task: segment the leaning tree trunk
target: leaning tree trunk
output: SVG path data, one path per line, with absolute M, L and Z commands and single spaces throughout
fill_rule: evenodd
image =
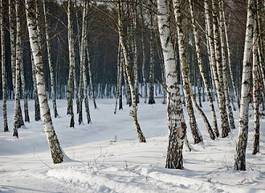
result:
M 219 8 L 217 0 L 212 0 L 212 4 L 213 24 L 213 30 L 214 44 L 216 63 L 218 75 L 218 80 L 216 86 L 217 86 L 217 90 L 219 102 L 219 108 L 220 112 L 221 120 L 222 138 L 227 137 L 230 131 L 229 122 L 226 109 L 226 105 L 224 84 L 223 69 L 221 53 L 220 36 L 220 34 L 218 26 L 218 8 Z
M 121 0 L 119 0 L 118 7 L 118 27 L 119 41 L 124 59 L 124 68 L 126 72 L 127 77 L 128 85 L 130 89 L 130 93 L 132 105 L 131 114 L 132 117 L 135 125 L 138 136 L 139 142 L 141 142 L 145 143 L 146 141 L 145 137 L 141 129 L 138 119 L 137 107 L 137 103 L 136 92 L 134 88 L 133 81 L 129 68 L 128 53 L 127 49 L 125 45 L 125 41 L 123 32 L 122 27 L 123 26 L 122 21 L 122 17 Z
M 45 84 L 44 69 L 44 65 L 41 53 L 41 45 L 40 47 L 41 42 L 39 42 L 39 37 L 40 35 L 37 30 L 35 12 L 34 0 L 25 0 L 26 8 L 27 25 L 28 27 L 30 44 L 32 52 L 35 68 L 36 66 L 36 76 L 37 84 L 38 96 L 40 103 L 40 108 L 42 119 L 44 123 L 44 130 L 46 134 L 53 161 L 54 164 L 63 162 L 63 156 L 64 158 L 63 152 L 61 148 L 56 134 L 53 125 L 49 107 L 48 103 L 48 99 L 46 93 Z
M 20 98 L 21 82 L 21 71 L 22 59 L 21 40 L 21 34 L 20 15 L 19 16 L 20 1 L 18 0 L 16 0 L 16 26 L 17 26 L 16 30 L 17 34 L 16 41 L 16 81 L 15 104 L 15 108 L 14 123 L 14 127 L 13 136 L 14 136 L 18 137 L 18 133 L 17 129 L 21 127 L 24 123 L 22 115 L 21 107 L 20 102 Z
M 70 127 L 74 127 L 75 122 L 74 121 L 74 111 L 73 107 L 74 89 L 74 83 L 75 75 L 74 77 L 75 71 L 75 60 L 74 41 L 72 15 L 71 10 L 72 12 L 72 1 L 70 0 L 68 0 L 68 42 L 69 60 L 69 73 L 67 91 L 67 114 L 70 114 L 71 118 L 70 123 Z
M 187 62 L 186 53 L 184 42 L 184 37 L 182 20 L 182 16 L 180 12 L 180 1 L 178 0 L 173 0 L 174 12 L 175 17 L 176 21 L 177 30 L 178 48 L 180 60 L 181 69 L 183 81 L 184 90 L 185 90 L 186 99 L 188 115 L 189 115 L 190 126 L 194 140 L 194 144 L 199 143 L 203 141 L 203 139 L 199 131 L 196 120 L 193 107 L 192 100 L 192 92 L 189 77 L 189 67 Z
M 235 170 L 246 170 L 246 152 L 248 136 L 248 121 L 249 107 L 250 99 L 249 94 L 251 90 L 250 88 L 251 84 L 251 63 L 250 58 L 253 42 L 253 30 L 255 6 L 255 0 L 248 0 L 247 17 L 246 30 L 244 50 L 243 63 L 243 72 L 242 76 L 241 95 L 240 103 L 239 126 L 239 135 L 236 147 L 236 151 L 235 160 L 234 166 Z
M 180 93 L 180 89 L 178 85 L 177 78 L 177 70 L 176 65 L 173 45 L 170 40 L 169 17 L 169 11 L 167 8 L 166 0 L 157 0 L 158 20 L 159 34 L 163 52 L 164 63 L 165 69 L 166 89 L 167 93 L 167 113 L 169 132 L 169 143 L 167 153 L 166 164 L 166 168 L 179 169 L 183 169 L 183 157 L 182 153 L 184 140 L 186 135 L 186 126 L 185 122 L 183 118 L 184 117 L 182 107 Z
M 50 80 L 51 92 L 52 100 L 54 115 L 55 118 L 58 117 L 57 105 L 56 100 L 56 85 L 55 78 L 54 65 L 52 59 L 52 54 L 51 56 L 52 50 L 49 29 L 46 6 L 45 0 L 43 0 L 43 9 L 44 17 L 45 33 L 45 37 L 47 50 L 48 62 L 50 74 Z
M 3 23 L 4 19 L 3 10 L 3 0 L 0 0 L 0 21 L 1 39 L 1 58 L 2 76 L 2 89 L 3 107 L 3 122 L 4 132 L 8 132 L 9 130 L 8 126 L 7 113 L 7 74 L 6 66 L 5 49 L 5 31 Z
M 195 23 L 194 8 L 193 4 L 193 0 L 189 0 L 190 9 L 192 26 L 193 28 L 193 32 L 195 44 L 196 55 L 200 73 L 205 87 L 209 102 L 210 102 L 210 107 L 212 115 L 213 125 L 213 129 L 216 135 L 218 132 L 217 117 L 216 116 L 215 107 L 214 107 L 212 94 L 210 88 L 210 84 L 207 78 L 206 73 L 206 68 L 204 64 L 203 66 L 202 59 L 202 54 L 200 44 L 201 46 L 201 42 L 196 24 Z M 212 134 L 210 127 L 208 127 L 208 131 L 210 135 L 210 136 L 213 140 L 215 138 Z

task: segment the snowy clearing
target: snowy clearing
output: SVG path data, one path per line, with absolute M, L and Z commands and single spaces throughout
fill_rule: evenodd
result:
M 140 124 L 147 139 L 147 144 L 139 144 L 129 112 L 127 105 L 122 113 L 113 114 L 114 106 L 114 99 L 100 99 L 98 103 L 99 109 L 95 110 L 91 108 L 92 125 L 78 125 L 74 128 L 68 127 L 70 119 L 65 113 L 66 109 L 64 100 L 58 100 L 58 109 L 60 117 L 57 119 L 53 119 L 54 125 L 64 152 L 69 158 L 65 163 L 53 166 L 41 122 L 34 122 L 33 101 L 30 101 L 30 114 L 31 122 L 26 124 L 25 128 L 19 130 L 19 139 L 12 138 L 12 132 L 5 133 L 0 131 L 0 192 L 7 193 L 17 192 L 22 193 L 40 193 L 44 192 L 55 193 L 156 193 L 177 192 L 184 193 L 189 192 L 218 193 L 224 192 L 239 193 L 265 193 L 265 172 L 264 135 L 261 136 L 261 153 L 252 156 L 252 142 L 253 131 L 251 126 L 253 122 L 250 117 L 250 131 L 247 156 L 247 172 L 237 172 L 233 170 L 235 147 L 238 130 L 234 130 L 228 138 L 212 141 L 205 130 L 201 117 L 197 114 L 199 128 L 204 138 L 204 144 L 192 145 L 193 150 L 189 152 L 184 146 L 184 170 L 170 170 L 164 168 L 168 140 L 166 120 L 166 106 L 159 101 L 154 105 L 140 104 L 139 109 Z M 10 129 L 13 122 L 13 102 L 8 100 L 8 112 Z M 265 122 L 261 119 L 261 133 L 264 133 Z M 188 127 L 188 138 L 191 145 L 193 141 L 190 135 L 190 131 Z M 210 113 L 207 109 L 208 105 L 204 103 L 206 113 L 210 118 Z M 235 111 L 235 117 L 238 125 L 238 113 Z M 0 122 L 2 123 L 2 111 L 0 111 Z

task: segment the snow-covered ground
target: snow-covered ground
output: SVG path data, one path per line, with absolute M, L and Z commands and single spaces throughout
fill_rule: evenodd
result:
M 147 140 L 146 144 L 139 144 L 129 113 L 129 109 L 127 106 L 115 115 L 113 114 L 114 100 L 104 99 L 97 101 L 100 109 L 94 110 L 91 105 L 92 125 L 78 125 L 74 128 L 68 128 L 70 117 L 65 115 L 66 101 L 58 101 L 58 110 L 61 117 L 53 120 L 62 148 L 69 159 L 62 164 L 56 165 L 52 164 L 41 122 L 34 122 L 33 101 L 30 101 L 30 113 L 31 123 L 26 123 L 25 128 L 19 130 L 19 139 L 12 138 L 12 132 L 6 133 L 0 132 L 0 192 L 9 193 L 17 192 L 22 193 L 129 193 L 165 193 L 178 192 L 183 193 L 188 192 L 219 193 L 223 192 L 244 193 L 265 192 L 265 143 L 264 132 L 265 123 L 262 119 L 261 144 L 261 153 L 257 155 L 252 155 L 253 130 L 251 126 L 253 122 L 251 118 L 247 159 L 247 172 L 237 172 L 233 170 L 233 161 L 238 130 L 233 131 L 229 138 L 224 139 L 210 140 L 203 124 L 201 117 L 197 116 L 199 127 L 204 138 L 204 144 L 192 145 L 192 152 L 188 152 L 186 146 L 184 153 L 184 170 L 169 170 L 164 168 L 168 140 L 167 136 L 168 132 L 166 122 L 166 106 L 159 101 L 154 105 L 141 104 L 139 108 L 140 123 Z M 8 101 L 9 128 L 12 129 L 13 117 L 13 102 Z M 192 144 L 192 138 L 188 127 L 188 139 Z M 0 122 L 2 128 L 2 107 L 0 113 Z M 204 104 L 208 118 L 210 114 L 207 110 L 207 104 Z M 238 111 L 235 115 L 238 124 Z

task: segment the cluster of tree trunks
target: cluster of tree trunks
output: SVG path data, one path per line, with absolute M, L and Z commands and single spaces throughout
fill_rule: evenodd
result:
M 83 113 L 86 113 L 86 123 L 91 124 L 89 100 L 92 99 L 94 108 L 97 108 L 96 97 L 115 93 L 116 100 L 114 114 L 123 109 L 123 95 L 125 94 L 139 142 L 147 142 L 139 122 L 138 107 L 142 96 L 144 103 L 156 104 L 156 84 L 162 85 L 164 94 L 164 101 L 167 105 L 167 113 L 169 133 L 169 141 L 166 162 L 166 168 L 183 169 L 183 145 L 187 138 L 187 126 L 184 116 L 184 109 L 187 110 L 190 130 L 195 144 L 202 143 L 203 139 L 200 129 L 206 129 L 212 141 L 220 136 L 225 139 L 236 126 L 233 112 L 236 108 L 234 102 L 240 98 L 239 121 L 239 137 L 237 142 L 234 169 L 239 170 L 246 170 L 246 153 L 248 134 L 249 105 L 253 105 L 254 129 L 253 155 L 259 152 L 260 129 L 260 109 L 265 100 L 265 75 L 264 58 L 265 54 L 264 15 L 265 2 L 261 0 L 247 0 L 247 16 L 242 65 L 242 77 L 237 80 L 234 75 L 233 58 L 235 54 L 231 48 L 231 38 L 229 34 L 228 18 L 224 0 L 204 0 L 200 2 L 193 0 L 184 1 L 178 0 L 139 0 L 108 2 L 113 4 L 113 26 L 115 33 L 115 68 L 113 68 L 115 82 L 94 83 L 96 75 L 93 70 L 96 66 L 94 61 L 95 50 L 91 49 L 91 30 L 90 12 L 95 4 L 84 0 L 79 2 L 68 0 L 60 6 L 67 6 L 67 12 L 65 29 L 67 33 L 66 43 L 67 47 L 67 70 L 63 75 L 67 74 L 66 96 L 67 100 L 67 113 L 70 119 L 69 127 L 75 127 L 75 118 L 80 125 L 84 123 Z M 59 116 L 57 108 L 57 83 L 60 70 L 56 67 L 59 60 L 55 62 L 53 37 L 51 15 L 47 0 L 25 0 L 25 4 L 18 0 L 5 2 L 0 0 L 1 82 L 3 105 L 3 131 L 9 131 L 7 111 L 8 90 L 13 91 L 11 95 L 14 100 L 13 136 L 19 137 L 19 129 L 30 120 L 28 106 L 28 101 L 30 97 L 28 75 L 32 75 L 32 98 L 34 99 L 35 121 L 42 120 L 54 163 L 59 163 L 63 161 L 64 155 L 56 135 L 48 102 L 47 87 L 48 82 L 54 118 Z M 25 31 L 29 40 L 31 72 L 28 72 L 25 59 L 26 51 L 23 46 Z M 211 123 L 204 110 L 202 103 L 207 98 L 211 113 Z M 196 116 L 197 111 L 202 118 L 205 126 L 200 128 Z M 8 65 L 6 48 L 10 46 L 10 69 Z M 22 10 L 26 15 L 27 30 L 24 30 Z M 8 5 L 8 19 L 5 19 L 5 13 L 4 8 Z M 20 102 L 23 98 L 24 117 Z M 217 114 L 221 116 L 218 124 Z M 76 99 L 76 112 L 74 109 Z

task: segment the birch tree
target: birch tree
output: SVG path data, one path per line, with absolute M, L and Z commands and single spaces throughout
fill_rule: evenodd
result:
M 246 30 L 244 50 L 243 63 L 243 69 L 241 89 L 240 107 L 239 122 L 239 136 L 237 141 L 236 150 L 235 161 L 234 166 L 235 170 L 246 170 L 246 152 L 248 136 L 248 118 L 250 98 L 249 93 L 250 95 L 251 77 L 251 71 L 252 67 L 250 59 L 252 47 L 253 39 L 254 13 L 255 15 L 255 0 L 248 0 L 247 7 L 247 17 Z
M 218 8 L 219 8 L 217 0 L 212 0 L 212 4 L 213 24 L 213 28 L 214 48 L 215 58 L 216 64 L 217 76 L 218 78 L 216 84 L 217 91 L 219 102 L 219 107 L 221 119 L 222 138 L 223 137 L 227 137 L 230 131 L 229 122 L 226 109 L 226 105 L 224 87 L 224 83 L 223 70 L 221 50 L 220 38 L 220 34 L 218 26 Z
M 123 27 L 122 18 L 122 7 L 121 0 L 119 0 L 118 5 L 118 27 L 119 41 L 124 59 L 124 67 L 127 77 L 128 85 L 130 89 L 131 102 L 132 102 L 131 112 L 130 113 L 133 119 L 136 129 L 139 141 L 145 143 L 146 141 L 145 137 L 142 131 L 138 120 L 137 105 L 136 91 L 134 88 L 133 81 L 129 68 L 128 53 L 127 48 L 125 44 L 125 39 L 123 30 L 122 25 Z
M 63 158 L 64 156 L 61 148 L 56 134 L 53 125 L 52 120 L 48 103 L 48 99 L 46 94 L 44 74 L 44 66 L 43 59 L 41 53 L 41 48 L 39 40 L 40 33 L 39 35 L 37 28 L 36 23 L 34 0 L 25 0 L 26 8 L 27 25 L 28 27 L 30 44 L 32 52 L 33 58 L 34 63 L 36 71 L 36 76 L 37 84 L 38 96 L 40 103 L 40 110 L 42 119 L 44 123 L 44 131 L 47 137 L 48 143 L 53 161 L 54 164 L 63 162 Z
M 85 61 L 83 69 L 84 85 L 84 100 L 86 113 L 87 119 L 87 123 L 88 125 L 91 121 L 90 111 L 89 106 L 89 100 L 88 91 L 89 85 L 87 76 L 87 72 L 90 70 L 88 69 L 91 64 L 91 62 L 88 49 L 87 42 L 86 40 L 85 46 L 86 50 L 87 64 Z M 95 98 L 93 98 L 94 107 L 96 110 L 97 106 L 96 103 Z M 93 93 L 93 97 L 95 97 L 94 95 Z M 94 92 L 93 90 L 92 92 Z
M 15 92 L 16 78 L 16 26 L 15 9 L 15 1 L 13 0 L 9 0 L 9 25 L 10 43 L 10 47 L 11 61 L 12 77 L 13 93 L 13 97 L 15 96 Z
M 206 94 L 207 94 L 210 105 L 211 113 L 212 113 L 213 127 L 215 134 L 218 133 L 218 128 L 216 115 L 215 108 L 213 103 L 213 99 L 212 94 L 210 88 L 210 84 L 207 78 L 206 73 L 206 68 L 203 64 L 201 48 L 201 39 L 200 39 L 197 27 L 195 23 L 194 8 L 194 4 L 193 6 L 194 1 L 193 0 L 189 0 L 189 4 L 191 17 L 191 21 L 192 25 L 193 33 L 195 44 L 196 55 L 200 73 L 201 75 L 204 86 L 206 89 Z M 215 137 L 211 130 L 211 126 L 208 126 L 208 131 L 210 135 L 210 136 L 213 140 Z
M 29 114 L 28 101 L 28 95 L 26 89 L 26 79 L 24 69 L 24 63 L 22 58 L 21 60 L 21 82 L 22 92 L 22 96 L 24 104 L 24 116 L 25 122 L 30 122 Z
M 213 36 L 213 32 L 210 17 L 209 4 L 208 0 L 204 0 L 205 22 L 207 44 L 207 49 L 210 63 L 210 67 L 212 71 L 213 83 L 214 87 L 217 88 L 218 82 L 218 77 L 216 63 L 215 55 L 214 42 L 212 38 Z M 219 137 L 219 131 L 217 127 L 215 127 L 215 133 L 216 137 Z M 218 89 L 215 90 L 218 92 Z
M 93 83 L 94 81 L 93 82 L 92 69 L 92 61 L 90 59 L 89 55 L 89 51 L 90 50 L 86 49 L 87 56 L 89 59 L 88 58 L 88 62 L 89 60 L 87 69 L 89 76 L 89 90 L 91 94 L 92 99 L 93 101 L 94 109 L 97 109 L 97 106 L 95 92 Z
M 259 23 L 258 20 L 258 11 L 257 9 L 257 13 L 254 18 L 253 41 L 253 48 L 252 50 L 253 54 L 252 58 L 253 62 L 252 75 L 253 87 L 252 91 L 254 116 L 254 132 L 253 149 L 252 154 L 256 155 L 259 151 L 260 129 L 260 114 L 259 110 L 260 104 L 259 98 L 260 92 L 260 83 L 262 82 L 259 76 L 260 75 L 259 70 L 259 62 L 260 64 L 258 49 L 258 34 Z M 258 6 L 258 1 L 257 4 L 256 6 Z
M 45 34 L 45 41 L 47 50 L 48 62 L 50 74 L 50 78 L 51 94 L 53 107 L 54 115 L 55 118 L 58 117 L 57 105 L 56 100 L 56 85 L 54 69 L 54 64 L 52 60 L 52 54 L 51 56 L 52 49 L 50 39 L 51 39 L 50 36 L 48 20 L 47 14 L 48 12 L 46 5 L 45 0 L 43 0 L 43 10 L 44 16 Z
M 167 116 L 169 132 L 169 141 L 167 153 L 166 164 L 166 168 L 179 169 L 183 169 L 183 157 L 182 153 L 184 140 L 186 135 L 186 125 L 184 120 L 184 116 L 182 108 L 182 104 L 180 94 L 180 89 L 178 85 L 177 78 L 177 70 L 176 65 L 173 45 L 170 40 L 169 17 L 169 12 L 167 8 L 166 0 L 157 0 L 157 4 L 158 16 L 157 14 L 158 21 L 159 35 L 161 43 L 164 61 L 165 74 L 167 97 Z
M 2 84 L 3 108 L 3 124 L 4 132 L 8 132 L 9 130 L 8 126 L 7 113 L 7 75 L 6 66 L 5 49 L 5 32 L 4 23 L 3 6 L 3 0 L 0 0 L 0 21 L 1 39 L 1 59 L 2 75 L 1 73 L 2 79 Z
M 74 91 L 75 67 L 75 59 L 74 42 L 73 31 L 72 12 L 71 14 L 72 8 L 72 1 L 70 0 L 68 0 L 68 13 L 67 11 L 68 17 L 68 43 L 69 61 L 69 73 L 67 89 L 67 114 L 70 114 L 71 118 L 70 123 L 70 127 L 74 127 L 75 122 L 74 121 L 74 114 L 73 105 Z
M 221 51 L 222 55 L 222 69 L 223 81 L 223 85 L 225 97 L 226 105 L 228 113 L 229 123 L 231 129 L 235 129 L 235 126 L 233 112 L 230 100 L 229 92 L 228 77 L 228 65 L 230 65 L 226 62 L 229 60 L 226 55 L 226 45 L 228 44 L 224 43 L 228 41 L 228 40 L 225 35 L 225 20 L 223 12 L 223 0 L 219 0 L 219 18 L 220 23 L 219 27 L 220 35 Z
M 91 121 L 89 106 L 88 90 L 88 78 L 87 80 L 88 63 L 90 63 L 91 62 L 89 57 L 88 46 L 88 42 L 87 31 L 88 25 L 87 27 L 88 13 L 88 2 L 83 1 L 83 11 L 81 39 L 80 58 L 81 59 L 80 64 L 80 80 L 79 84 L 80 88 L 79 93 L 80 97 L 79 104 L 80 105 L 79 110 L 79 125 L 82 121 L 82 105 L 83 99 L 85 99 L 84 104 L 85 102 L 85 107 L 87 118 L 87 123 L 89 124 Z M 87 63 L 86 61 L 87 58 Z
M 155 40 L 154 35 L 154 26 L 153 19 L 154 21 L 153 15 L 152 2 L 150 1 L 151 10 L 150 11 L 150 58 L 149 75 L 149 79 L 148 83 L 149 87 L 149 93 L 148 104 L 155 104 L 154 95 L 154 67 L 155 63 L 154 54 L 155 54 L 154 49 L 154 44 Z
M 40 116 L 40 108 L 38 95 L 37 88 L 36 72 L 36 71 L 33 59 L 32 53 L 31 54 L 32 73 L 33 87 L 34 106 L 35 114 L 35 121 L 39 121 L 41 119 Z
M 79 104 L 78 110 L 78 114 L 79 116 L 78 121 L 80 125 L 83 121 L 83 113 L 82 109 L 84 96 L 84 75 L 86 76 L 86 74 L 84 74 L 84 65 L 86 58 L 85 48 L 86 34 L 86 20 L 84 19 L 88 19 L 86 17 L 86 2 L 83 1 L 82 4 L 82 29 L 81 34 L 80 51 L 80 71 L 79 88 L 79 99 L 78 106 Z
M 203 140 L 198 128 L 197 123 L 194 112 L 192 101 L 192 93 L 191 86 L 189 78 L 189 67 L 187 61 L 186 55 L 184 35 L 182 27 L 182 22 L 183 18 L 180 12 L 180 1 L 176 0 L 173 0 L 174 12 L 176 23 L 177 31 L 178 47 L 181 70 L 183 80 L 183 84 L 185 92 L 186 99 L 187 109 L 188 112 L 190 125 L 195 144 L 198 143 L 202 142 Z
M 20 100 L 21 96 L 20 97 L 21 83 L 21 73 L 22 59 L 21 40 L 21 33 L 20 14 L 19 15 L 20 8 L 20 1 L 18 0 L 16 0 L 15 4 L 16 12 L 15 11 L 16 15 L 16 84 L 15 89 L 16 87 L 15 96 L 15 108 L 14 121 L 14 125 L 13 136 L 19 137 L 18 136 L 18 131 L 17 129 L 21 127 L 24 123 L 22 115 Z

